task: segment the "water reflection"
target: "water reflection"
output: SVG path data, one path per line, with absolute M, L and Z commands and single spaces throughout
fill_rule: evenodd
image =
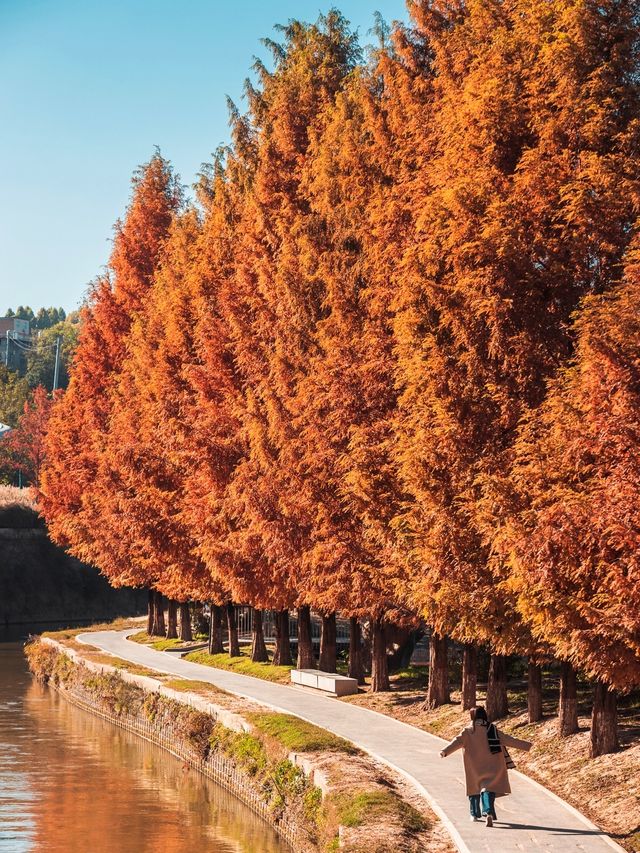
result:
M 231 795 L 157 747 L 68 704 L 53 691 L 36 683 L 26 671 L 19 644 L 0 644 L 0 852 L 40 851 L 50 853 L 184 853 L 201 850 L 229 853 L 282 853 L 289 849 L 270 828 Z

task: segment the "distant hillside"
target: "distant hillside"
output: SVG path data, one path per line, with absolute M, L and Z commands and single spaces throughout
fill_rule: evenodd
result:
M 122 615 L 134 615 L 145 611 L 147 598 L 145 590 L 113 589 L 96 569 L 81 563 L 49 540 L 43 521 L 38 515 L 28 491 L 0 486 L 0 625 L 41 622 L 92 620 L 103 620 Z

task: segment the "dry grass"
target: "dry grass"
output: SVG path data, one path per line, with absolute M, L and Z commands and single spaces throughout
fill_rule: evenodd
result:
M 73 640 L 80 634 L 107 630 L 118 631 L 138 627 L 147 617 L 120 617 L 109 622 L 99 623 L 87 626 L 43 632 L 42 636 L 54 639 L 64 644 L 68 641 Z M 91 648 L 84 644 L 77 643 L 77 647 L 81 649 Z
M 557 680 L 549 676 L 545 680 L 543 721 L 532 725 L 528 723 L 526 708 L 526 684 L 515 684 L 510 692 L 510 715 L 500 722 L 500 727 L 515 736 L 534 741 L 534 746 L 529 753 L 515 752 L 513 756 L 518 770 L 530 776 L 577 808 L 629 850 L 640 852 L 640 696 L 622 697 L 620 701 L 620 729 L 622 748 L 618 753 L 589 759 L 589 709 L 590 691 L 587 685 L 582 685 L 579 692 L 580 708 L 580 732 L 568 738 L 557 737 Z M 468 722 L 468 713 L 461 710 L 459 693 L 452 692 L 452 704 L 431 711 L 424 709 L 426 674 L 419 680 L 420 687 L 416 687 L 417 673 L 405 673 L 392 677 L 392 692 L 378 694 L 362 693 L 342 700 L 378 711 L 447 739 L 456 735 Z M 484 694 L 479 690 L 478 702 L 484 700 Z
M 36 505 L 35 496 L 31 488 L 25 488 L 21 489 L 13 486 L 4 485 L 0 485 L 0 508 L 13 505 L 21 506 L 29 509 L 36 510 Z
M 0 528 L 19 529 L 30 529 L 43 527 L 44 523 L 43 519 L 39 517 L 34 494 L 30 488 L 20 489 L 12 486 L 0 485 Z

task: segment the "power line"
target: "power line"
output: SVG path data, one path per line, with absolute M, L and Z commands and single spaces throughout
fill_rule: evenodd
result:
M 44 344 L 40 346 L 36 345 L 29 345 L 19 340 L 14 338 L 8 337 L 7 340 L 11 342 L 23 350 L 33 352 L 40 350 L 49 348 L 54 349 L 57 347 L 57 343 L 46 345 Z

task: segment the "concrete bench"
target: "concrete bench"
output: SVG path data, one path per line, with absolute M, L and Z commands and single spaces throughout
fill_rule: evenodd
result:
M 358 692 L 358 684 L 356 679 L 334 673 L 330 673 L 312 669 L 295 669 L 291 671 L 291 682 L 297 685 L 311 688 L 339 696 L 354 694 Z

